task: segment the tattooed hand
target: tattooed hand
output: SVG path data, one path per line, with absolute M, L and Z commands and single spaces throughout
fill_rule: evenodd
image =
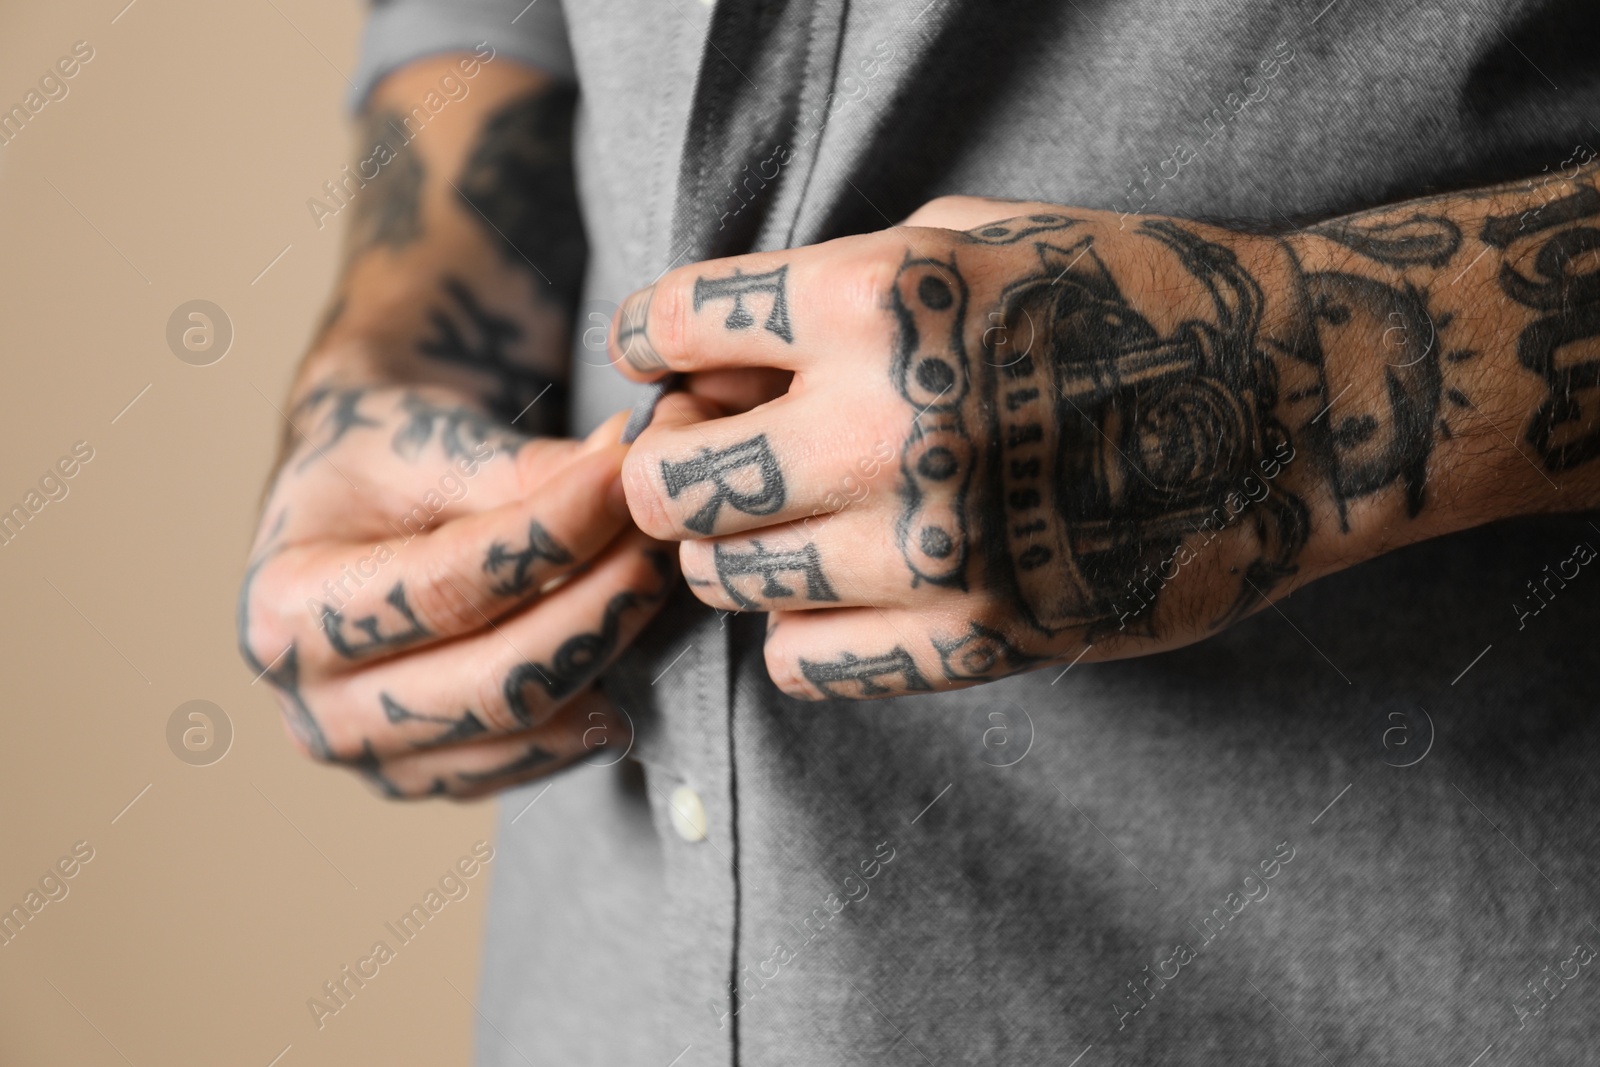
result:
M 1283 236 L 1248 235 L 1186 221 L 962 198 L 934 201 L 900 227 L 805 248 L 685 266 L 624 302 L 611 343 L 619 366 L 636 378 L 761 366 L 794 372 L 787 395 L 747 413 L 706 421 L 670 394 L 624 465 L 628 502 L 641 529 L 680 542 L 683 573 L 702 601 L 720 608 L 772 612 L 765 657 L 774 682 L 793 696 L 858 698 L 966 686 L 1037 666 L 1145 654 L 1201 639 L 1317 578 L 1408 542 L 1522 511 L 1593 505 L 1594 492 L 1544 498 L 1551 477 L 1600 452 L 1600 403 L 1591 394 L 1547 396 L 1559 364 L 1566 386 L 1599 382 L 1596 241 L 1573 231 L 1600 217 L 1591 178 L 1568 175 L 1570 194 L 1533 219 L 1515 190 L 1402 207 Z M 1519 344 L 1567 343 L 1566 359 L 1515 357 Z M 1531 312 L 1482 316 L 1501 289 Z M 1538 320 L 1578 301 L 1559 329 Z
M 620 486 L 620 415 L 584 441 L 525 438 L 488 419 L 476 406 L 439 389 L 356 388 L 312 390 L 289 415 L 301 437 L 274 482 L 240 595 L 240 647 L 250 669 L 276 690 L 292 737 L 307 755 L 355 767 L 391 796 L 476 795 L 552 771 L 591 754 L 612 761 L 630 746 L 629 725 L 592 685 L 597 675 L 655 612 L 673 575 L 671 556 L 631 526 Z

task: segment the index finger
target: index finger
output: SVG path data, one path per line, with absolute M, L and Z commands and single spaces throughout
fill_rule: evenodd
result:
M 798 249 L 754 254 L 693 264 L 667 272 L 655 283 L 626 297 L 616 314 L 609 340 L 609 354 L 620 370 L 635 380 L 654 380 L 668 373 L 756 366 L 803 372 L 823 354 L 858 340 L 862 325 L 882 318 L 881 295 L 901 256 L 882 234 L 846 238 Z

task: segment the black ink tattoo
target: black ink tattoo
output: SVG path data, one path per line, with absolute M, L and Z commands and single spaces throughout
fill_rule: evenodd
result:
M 322 386 L 311 393 L 296 406 L 296 410 L 314 410 L 331 398 L 332 406 L 322 420 L 320 427 L 324 432 L 324 438 L 295 469 L 302 470 L 323 456 L 343 439 L 351 430 L 359 428 L 378 428 L 383 425 L 380 421 L 359 414 L 359 402 L 371 391 L 363 387 L 336 389 Z
M 1006 287 L 996 329 L 986 331 L 981 411 L 989 418 L 987 469 L 994 499 L 961 508 L 982 523 L 990 571 L 1013 590 L 1022 619 L 1044 634 L 1082 627 L 1087 635 L 1124 626 L 1129 612 L 1117 605 L 1140 572 L 1156 568 L 1253 472 L 1254 464 L 1288 443 L 1288 432 L 1275 417 L 1275 374 L 1260 341 L 1262 290 L 1231 252 L 1169 221 L 1144 221 L 1135 233 L 1166 248 L 1210 298 L 1211 315 L 1180 323 L 1164 334 L 1134 308 L 1095 249 L 1093 234 L 1065 247 L 1037 241 L 1038 271 Z M 1254 526 L 1260 553 L 1243 575 L 1231 617 L 1255 588 L 1268 589 L 1289 575 L 1310 531 L 1306 506 L 1274 481 L 1258 504 L 1265 517 Z
M 354 620 L 346 620 L 343 612 L 324 603 L 321 620 L 324 631 L 330 644 L 339 655 L 346 659 L 355 660 L 380 652 L 403 648 L 433 635 L 415 616 L 406 600 L 403 583 L 397 582 L 385 599 L 406 624 L 398 630 L 387 634 L 380 631 L 381 622 L 377 613 Z M 356 637 L 346 634 L 347 621 L 349 627 L 357 632 Z
M 492 593 L 505 597 L 518 597 L 536 587 L 533 569 L 536 563 L 542 561 L 553 566 L 563 566 L 572 562 L 573 556 L 536 520 L 530 520 L 527 547 L 513 552 L 505 543 L 495 541 L 489 546 L 483 569 L 494 576 L 509 568 L 510 573 L 491 588 Z
M 786 499 L 785 482 L 778 462 L 764 434 L 722 449 L 703 448 L 698 455 L 683 461 L 662 460 L 661 473 L 668 496 L 675 500 L 688 490 L 709 482 L 714 488 L 709 498 L 691 515 L 684 520 L 684 527 L 701 534 L 711 534 L 724 503 L 744 514 L 762 516 L 774 514 L 782 508 Z
M 1411 285 L 1392 285 L 1369 277 L 1338 272 L 1318 272 L 1304 277 L 1319 352 L 1312 359 L 1323 372 L 1316 393 L 1324 402 L 1318 415 L 1299 431 L 1322 465 L 1338 506 L 1342 529 L 1348 529 L 1348 503 L 1398 482 L 1403 487 L 1408 514 L 1415 517 L 1423 507 L 1428 464 L 1435 442 L 1442 383 L 1439 335 L 1452 316 L 1430 316 L 1425 294 Z M 1369 365 L 1347 371 L 1352 380 L 1384 382 L 1383 396 L 1349 395 L 1350 384 L 1339 386 L 1327 377 L 1327 352 L 1367 357 Z
M 791 345 L 794 341 L 787 306 L 786 285 L 787 265 L 766 273 L 745 275 L 736 270 L 732 277 L 717 279 L 697 278 L 693 289 L 693 308 L 698 313 L 704 304 L 731 299 L 732 305 L 724 321 L 726 330 L 743 330 L 755 325 L 755 319 L 744 303 L 745 299 L 755 296 L 770 297 L 772 304 L 762 327 Z
M 532 691 L 538 690 L 551 702 L 559 702 L 574 694 L 593 679 L 618 646 L 623 616 L 630 611 L 659 602 L 668 593 L 672 562 L 662 553 L 652 549 L 646 554 L 661 580 L 657 589 L 647 592 L 625 590 L 612 596 L 604 609 L 598 630 L 574 635 L 559 646 L 548 664 L 529 661 L 518 665 L 509 672 L 503 685 L 503 692 L 509 710 L 524 727 L 537 725 L 535 715 L 540 709 Z
M 963 412 L 970 390 L 965 334 L 967 288 L 954 262 L 920 259 L 908 261 L 899 272 L 891 302 L 900 330 L 891 375 L 898 393 L 916 412 L 909 437 L 901 451 L 903 510 L 897 526 L 897 542 L 915 585 L 921 581 L 965 588 L 968 541 L 966 498 L 974 467 L 972 440 Z
M 1446 217 L 1419 213 L 1403 219 L 1383 219 L 1370 221 L 1359 219 L 1341 219 L 1313 228 L 1307 232 L 1333 240 L 1377 262 L 1399 268 L 1422 265 L 1438 268 L 1447 265 L 1460 248 L 1462 237 L 1459 227 Z
M 802 676 L 826 696 L 833 698 L 880 696 L 896 691 L 927 691 L 932 688 L 923 677 L 910 654 L 901 646 L 896 646 L 889 652 L 878 656 L 862 657 L 847 652 L 838 660 L 824 662 L 799 660 Z
M 947 642 L 934 638 L 932 643 L 940 656 L 942 673 L 950 681 L 977 681 L 993 679 L 1021 671 L 1044 661 L 1041 657 L 1025 654 L 1001 633 L 973 622 L 967 634 L 956 640 Z
M 409 418 L 396 432 L 391 443 L 394 453 L 409 460 L 416 460 L 436 435 L 445 455 L 452 459 L 483 460 L 498 454 L 514 455 L 527 440 L 480 412 L 467 407 L 439 405 L 417 394 L 407 393 L 399 402 Z
M 573 118 L 577 99 L 576 88 L 563 85 L 518 98 L 503 106 L 485 122 L 482 133 L 457 182 L 457 190 L 469 213 L 482 221 L 506 263 L 531 271 L 540 284 L 551 285 L 555 303 L 570 314 L 576 307 L 586 251 L 572 161 Z
M 741 592 L 736 585 L 736 579 L 755 576 L 761 579 L 756 595 L 767 601 L 796 596 L 796 590 L 778 580 L 778 575 L 791 571 L 800 571 L 804 578 L 806 600 L 814 602 L 831 602 L 840 600 L 823 573 L 819 552 L 814 543 L 808 543 L 798 550 L 769 552 L 759 541 L 751 541 L 752 552 L 735 552 L 719 542 L 713 548 L 715 567 L 723 588 L 740 610 L 754 610 L 761 602 Z
M 492 391 L 485 398 L 491 408 L 509 422 L 519 421 L 532 405 L 544 399 L 552 411 L 559 409 L 565 398 L 565 388 L 548 374 L 519 361 L 514 352 L 524 337 L 523 331 L 512 318 L 488 310 L 462 281 L 447 275 L 442 285 L 452 304 L 448 309 L 434 308 L 428 316 L 433 332 L 417 342 L 418 351 L 436 360 L 485 375 L 493 381 Z
M 1520 334 L 1517 347 L 1520 364 L 1543 378 L 1549 391 L 1526 428 L 1525 436 L 1551 472 L 1567 471 L 1600 457 L 1600 358 L 1594 343 L 1600 336 L 1600 226 L 1590 221 L 1600 217 L 1600 191 L 1586 184 L 1576 192 L 1546 204 L 1538 211 L 1488 220 L 1481 236 L 1488 245 L 1509 249 L 1518 262 L 1527 262 L 1532 271 L 1526 272 L 1509 260 L 1501 265 L 1498 284 L 1507 297 L 1541 315 Z M 1539 243 L 1519 257 L 1523 241 Z
M 1065 215 L 1052 213 L 1040 213 L 1001 221 L 966 231 L 962 236 L 970 242 L 994 245 L 1005 245 L 1017 243 L 1042 233 L 1067 229 L 1082 221 Z
M 386 692 L 380 692 L 380 703 L 388 722 L 397 725 L 406 722 L 421 722 L 445 726 L 444 730 L 422 740 L 412 742 L 413 747 L 421 749 L 432 748 L 478 738 L 488 732 L 488 728 L 471 709 L 464 709 L 459 717 L 422 714 L 406 708 Z
M 368 159 L 379 167 L 372 179 L 360 174 L 367 184 L 354 192 L 351 228 L 347 240 L 347 259 L 381 245 L 397 251 L 417 240 L 422 233 L 421 196 L 425 181 L 425 168 L 417 152 L 408 149 L 403 116 L 396 112 L 379 109 L 366 116 L 362 124 L 362 150 L 373 154 L 357 164 L 357 173 Z

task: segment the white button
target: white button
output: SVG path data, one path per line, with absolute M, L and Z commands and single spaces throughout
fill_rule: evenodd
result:
M 684 841 L 692 843 L 704 840 L 707 835 L 707 818 L 702 800 L 694 790 L 685 785 L 679 785 L 672 793 L 669 803 L 670 817 L 674 829 Z

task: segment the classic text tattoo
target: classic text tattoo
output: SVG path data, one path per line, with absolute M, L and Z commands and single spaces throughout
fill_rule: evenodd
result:
M 750 298 L 770 298 L 771 305 L 762 327 L 791 345 L 794 340 L 788 312 L 786 284 L 788 266 L 783 266 L 769 272 L 758 274 L 742 274 L 736 270 L 732 277 L 717 279 L 697 278 L 693 289 L 693 307 L 698 313 L 706 303 L 732 300 L 723 326 L 729 330 L 743 330 L 755 325 L 755 318 L 743 302 Z
M 752 552 L 735 551 L 720 543 L 714 546 L 715 567 L 724 590 L 741 610 L 754 610 L 761 602 L 737 588 L 740 581 L 754 576 L 759 582 L 751 592 L 763 600 L 770 601 L 797 595 L 797 589 L 780 581 L 778 576 L 786 572 L 799 572 L 802 577 L 806 599 L 813 602 L 831 602 L 839 599 L 823 572 L 819 553 L 814 543 L 808 543 L 799 549 L 790 551 L 769 551 L 758 541 L 751 541 Z
M 662 460 L 661 473 L 668 496 L 673 500 L 708 483 L 713 487 L 709 495 L 694 513 L 684 520 L 685 527 L 699 534 L 711 534 L 724 503 L 744 514 L 761 516 L 774 514 L 782 508 L 786 499 L 785 482 L 777 460 L 764 434 L 722 449 L 703 448 L 692 458 L 682 461 Z

